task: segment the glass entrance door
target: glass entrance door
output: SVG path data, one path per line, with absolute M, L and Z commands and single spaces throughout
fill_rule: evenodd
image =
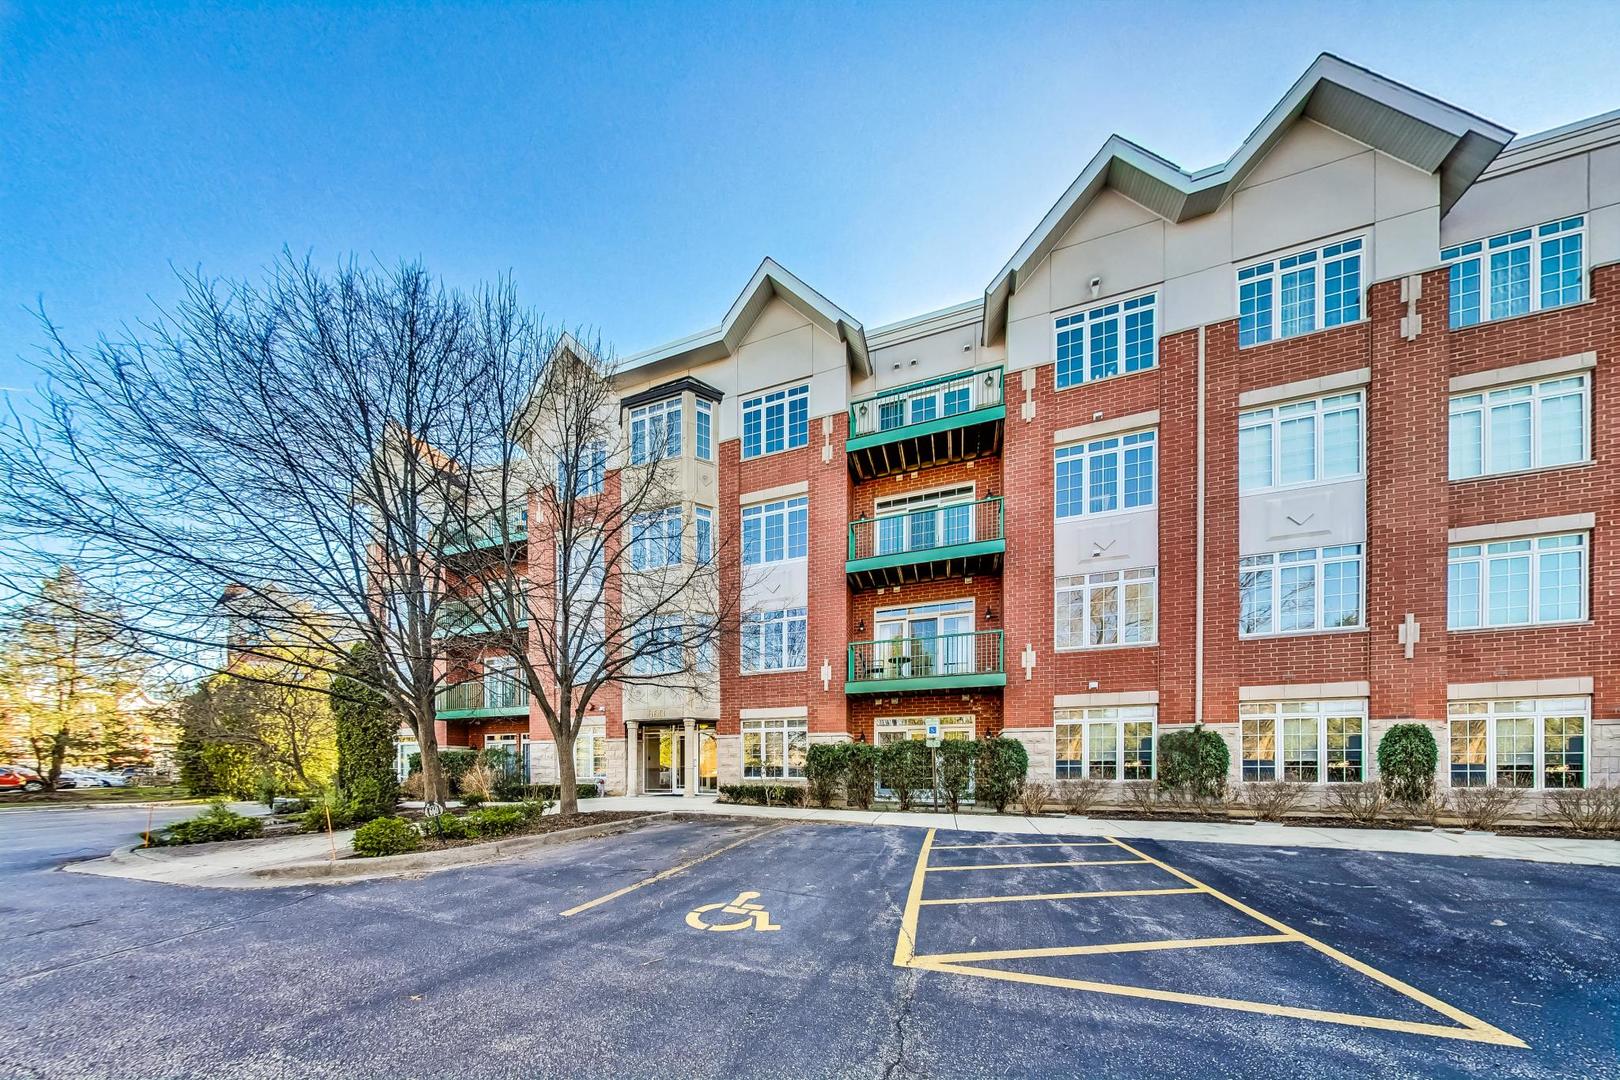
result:
M 677 726 L 662 726 L 642 728 L 643 772 L 643 791 L 650 793 L 674 793 L 684 790 L 685 748 L 682 728 Z
M 718 774 L 716 730 L 714 724 L 699 724 L 697 728 L 698 752 L 698 774 L 697 791 L 707 793 L 714 793 L 718 791 Z

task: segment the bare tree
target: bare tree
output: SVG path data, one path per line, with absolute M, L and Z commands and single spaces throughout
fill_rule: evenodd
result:
M 574 747 L 591 704 L 610 688 L 657 687 L 663 694 L 700 695 L 717 687 L 717 637 L 729 627 L 735 602 L 719 588 L 720 545 L 711 508 L 705 521 L 693 499 L 689 470 L 698 468 L 682 410 L 671 410 L 627 430 L 621 418 L 613 365 L 592 348 L 565 335 L 542 363 L 531 395 L 515 413 L 511 463 L 478 474 L 483 485 L 499 492 L 515 488 L 532 492 L 527 515 L 528 550 L 504 542 L 495 549 L 504 554 L 469 575 L 466 596 L 475 620 L 491 628 L 514 658 L 546 721 L 556 753 L 562 812 L 577 809 Z M 505 473 L 529 468 L 529 482 L 515 484 Z
M 678 524 L 688 522 L 670 440 L 633 446 L 621 431 L 610 362 L 546 330 L 505 283 L 468 295 L 445 289 L 414 264 L 379 273 L 347 265 L 330 275 L 285 256 L 260 283 L 214 283 L 197 275 L 184 279 L 184 298 L 137 334 L 76 349 L 50 324 L 43 414 L 30 421 L 14 414 L 0 432 L 0 530 L 26 553 L 42 535 L 69 551 L 95 594 L 117 598 L 122 618 L 185 659 L 217 644 L 217 604 L 226 590 L 267 636 L 296 651 L 307 669 L 338 671 L 358 638 L 378 657 L 377 689 L 418 736 L 426 797 L 445 798 L 434 723 L 437 694 L 458 674 L 457 655 L 491 646 L 515 658 L 557 743 L 565 809 L 573 805 L 573 744 L 588 704 L 609 685 L 698 683 L 724 619 L 713 559 L 697 559 L 695 529 L 677 524 L 683 559 L 652 558 L 674 507 Z

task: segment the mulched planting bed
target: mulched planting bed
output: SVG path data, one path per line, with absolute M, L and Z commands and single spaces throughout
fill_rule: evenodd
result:
M 520 830 L 497 837 L 484 837 L 448 840 L 437 839 L 432 834 L 432 826 L 424 824 L 425 833 L 421 850 L 432 851 L 514 839 L 519 837 L 545 834 L 574 828 L 632 820 L 650 816 L 652 811 L 597 811 L 593 812 L 579 812 L 567 815 L 547 815 Z

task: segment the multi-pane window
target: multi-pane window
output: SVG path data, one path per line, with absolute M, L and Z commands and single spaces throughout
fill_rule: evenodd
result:
M 1449 477 L 1453 479 L 1555 466 L 1588 459 L 1589 384 L 1586 375 L 1576 375 L 1455 396 L 1450 399 L 1449 438 Z
M 1155 324 L 1156 294 L 1148 294 L 1060 317 L 1055 321 L 1056 387 L 1061 388 L 1155 367 L 1157 355 L 1157 338 Z
M 974 538 L 974 487 L 970 484 L 935 491 L 877 500 L 874 507 L 874 555 L 884 555 L 926 550 L 937 547 L 971 542 Z
M 560 458 L 556 463 L 555 480 L 558 492 L 574 498 L 600 494 L 605 482 L 607 451 L 605 444 L 597 441 L 580 448 L 577 464 Z
M 673 674 L 682 670 L 682 648 L 684 637 L 683 625 L 677 617 L 654 617 L 648 626 L 635 634 L 632 640 L 633 653 L 630 663 L 630 672 L 635 675 L 650 675 Z
M 794 386 L 742 399 L 742 457 L 746 459 L 808 445 L 809 433 L 809 388 L 807 384 Z
M 607 743 L 605 732 L 599 729 L 584 729 L 579 732 L 575 742 L 574 754 L 576 779 L 583 780 L 595 777 L 605 777 L 607 773 Z
M 1448 578 L 1448 628 L 1453 630 L 1580 621 L 1586 617 L 1587 538 L 1584 532 L 1451 546 L 1449 551 Z
M 670 507 L 659 511 L 635 515 L 631 520 L 630 556 L 632 569 L 647 570 L 675 565 L 681 561 L 681 541 L 682 523 L 680 507 Z
M 808 549 L 808 497 L 801 496 L 748 507 L 742 513 L 743 565 L 758 565 L 806 557 Z
M 743 719 L 741 723 L 743 775 L 746 779 L 773 779 L 802 778 L 808 739 L 806 717 Z
M 631 441 L 631 464 L 636 465 L 679 457 L 682 452 L 682 410 L 680 397 L 673 398 L 634 408 L 630 411 Z
M 1354 544 L 1241 557 L 1239 579 L 1240 635 L 1249 636 L 1361 627 L 1363 620 L 1363 546 Z
M 948 715 L 932 717 L 877 718 L 874 727 L 875 744 L 880 745 L 905 741 L 925 741 L 927 734 L 927 728 L 930 722 L 938 724 L 941 739 L 950 741 L 971 740 L 974 734 L 975 718 L 971 715 Z
M 1452 787 L 1495 786 L 1556 788 L 1585 787 L 1586 759 L 1586 738 L 1591 699 L 1581 697 L 1452 702 L 1448 705 L 1450 778 Z
M 1057 779 L 1149 780 L 1154 777 L 1155 706 L 1121 706 L 1066 709 L 1058 709 L 1054 714 L 1056 775 Z
M 1580 302 L 1583 297 L 1584 263 L 1584 217 L 1574 217 L 1444 249 L 1440 255 L 1450 266 L 1450 327 L 1456 328 Z
M 1058 577 L 1056 585 L 1055 645 L 1058 650 L 1097 646 L 1151 644 L 1156 640 L 1156 568 L 1140 568 Z
M 714 545 L 713 511 L 706 507 L 699 506 L 694 508 L 696 560 L 699 565 L 707 565 L 713 559 Z
M 1250 782 L 1281 780 L 1304 783 L 1331 782 L 1359 782 L 1364 778 L 1366 717 L 1366 699 L 1344 699 L 1244 703 L 1239 706 L 1243 781 Z
M 974 385 L 971 372 L 944 377 L 878 401 L 878 430 L 888 431 L 911 424 L 923 423 L 937 419 L 966 413 L 974 409 Z
M 1059 447 L 1054 451 L 1056 518 L 1064 518 L 1152 506 L 1155 500 L 1155 431 L 1146 431 Z
M 713 461 L 713 427 L 714 409 L 713 402 L 703 397 L 696 400 L 695 449 L 696 457 L 700 460 Z
M 789 608 L 780 610 L 750 612 L 743 616 L 741 628 L 741 668 L 745 673 L 804 669 L 807 665 L 806 635 L 807 625 L 807 608 Z
M 1357 321 L 1361 316 L 1361 277 L 1362 239 L 1353 238 L 1239 269 L 1239 346 L 1252 345 Z
M 1239 486 L 1242 493 L 1356 477 L 1362 475 L 1363 394 L 1356 391 L 1317 399 L 1311 399 L 1245 412 L 1239 416 Z

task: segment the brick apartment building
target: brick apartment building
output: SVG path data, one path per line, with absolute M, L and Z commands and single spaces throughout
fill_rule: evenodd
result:
M 615 694 L 589 722 L 576 760 L 611 791 L 699 793 L 736 781 L 795 781 L 808 743 L 917 737 L 932 719 L 947 737 L 1007 734 L 1027 744 L 1034 778 L 1151 778 L 1155 732 L 1201 720 L 1230 742 L 1233 780 L 1290 779 L 1322 784 L 1374 777 L 1377 740 L 1394 722 L 1421 721 L 1437 735 L 1442 783 L 1549 787 L 1620 781 L 1620 386 L 1611 376 L 1620 348 L 1620 112 L 1526 138 L 1330 55 L 1319 58 L 1224 165 L 1191 173 L 1116 136 L 1108 141 L 976 300 L 872 330 L 772 260 L 765 260 L 717 327 L 629 359 L 621 373 L 625 423 L 677 423 L 691 484 L 682 520 L 731 539 L 723 586 L 742 596 L 742 632 L 720 649 L 718 686 L 701 695 Z M 446 745 L 526 745 L 536 776 L 555 775 L 546 726 L 522 695 L 448 697 L 438 733 Z

